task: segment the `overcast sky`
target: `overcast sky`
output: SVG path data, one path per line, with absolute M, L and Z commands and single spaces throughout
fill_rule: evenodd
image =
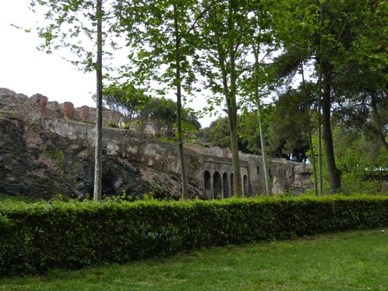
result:
M 36 27 L 37 16 L 28 9 L 29 0 L 0 0 L 0 88 L 5 88 L 30 96 L 37 93 L 44 95 L 51 101 L 56 101 L 61 102 L 68 101 L 73 102 L 76 107 L 84 105 L 95 106 L 91 97 L 95 90 L 96 85 L 94 73 L 85 74 L 79 71 L 71 64 L 67 62 L 60 57 L 61 52 L 49 55 L 35 49 L 42 41 L 33 33 L 27 33 L 22 30 L 14 28 L 9 24 L 14 24 L 23 27 Z M 205 101 L 197 102 L 188 105 L 198 111 L 204 105 Z M 200 120 L 203 126 L 208 126 L 210 122 L 210 118 L 204 118 Z
M 48 55 L 37 50 L 36 46 L 42 42 L 36 35 L 16 29 L 10 25 L 11 23 L 25 27 L 33 27 L 36 20 L 35 16 L 28 8 L 29 0 L 0 0 L 0 87 L 9 89 L 30 96 L 36 93 L 42 94 L 48 97 L 50 101 L 57 101 L 61 102 L 68 101 L 72 102 L 77 106 L 87 105 L 91 106 L 95 105 L 91 98 L 95 88 L 95 76 L 93 73 L 87 74 L 77 71 L 73 65 L 67 62 L 57 55 Z

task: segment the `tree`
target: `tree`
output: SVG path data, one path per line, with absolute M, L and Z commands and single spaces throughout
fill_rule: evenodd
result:
M 383 145 L 375 140 L 370 139 L 356 128 L 347 126 L 341 122 L 337 122 L 333 130 L 336 149 L 336 156 L 339 168 L 342 172 L 343 190 L 346 193 L 363 193 L 372 194 L 381 192 L 381 178 L 387 175 L 388 159 L 388 154 Z
M 307 158 L 306 152 L 309 148 L 308 134 L 307 125 L 312 123 L 310 114 L 308 110 L 310 108 L 310 104 L 306 104 L 304 95 L 299 90 L 290 89 L 280 96 L 273 105 L 273 109 L 269 117 L 268 136 L 267 140 L 269 144 L 269 151 L 274 157 L 284 158 L 298 162 L 305 162 Z
M 214 146 L 224 148 L 229 148 L 230 146 L 230 130 L 229 125 L 228 118 L 224 117 L 226 118 L 220 118 L 212 122 L 209 127 L 203 129 L 203 141 L 207 143 L 211 143 Z
M 387 99 L 388 91 L 388 35 L 384 33 L 385 29 L 388 25 L 388 17 L 386 13 L 388 7 L 386 1 L 369 1 L 362 4 L 362 22 L 357 25 L 352 25 L 351 29 L 354 36 L 354 41 L 345 52 L 344 61 L 338 64 L 339 69 L 347 72 L 341 79 L 341 86 L 336 90 L 341 97 L 334 111 L 334 116 L 352 128 L 358 128 L 361 132 L 374 140 L 388 150 L 387 132 L 388 116 L 388 103 Z
M 144 94 L 144 90 L 137 89 L 134 85 L 129 83 L 127 84 L 118 85 L 114 83 L 104 87 L 103 94 L 103 100 L 104 106 L 106 106 L 111 110 L 115 112 L 117 116 L 117 120 L 115 122 L 118 124 L 122 122 L 126 124 L 136 120 L 142 123 L 145 123 L 148 116 L 144 119 L 144 107 L 151 99 L 150 97 Z
M 357 1 L 337 1 L 283 1 L 290 8 L 282 12 L 282 19 L 278 21 L 276 28 L 277 35 L 282 40 L 284 52 L 277 60 L 281 66 L 280 75 L 287 76 L 294 76 L 301 64 L 310 64 L 313 73 L 310 77 L 318 83 L 321 93 L 318 103 L 319 112 L 322 117 L 322 136 L 324 143 L 328 175 L 332 191 L 337 191 L 341 185 L 341 173 L 336 164 L 335 151 L 331 125 L 333 112 L 340 103 L 350 100 L 349 89 L 351 88 L 349 80 L 353 78 L 353 85 L 355 81 L 354 77 L 357 70 L 357 64 L 365 64 L 363 58 L 370 52 L 369 59 L 374 59 L 379 55 L 378 59 L 386 60 L 386 53 L 377 54 L 371 47 L 376 47 L 372 40 L 370 27 L 377 28 L 374 13 L 379 10 L 382 19 L 386 19 L 381 11 L 386 10 L 386 1 L 371 1 L 367 0 Z M 381 25 L 379 32 L 383 34 L 381 28 L 387 26 Z M 376 64 L 369 67 L 376 69 Z M 347 94 L 341 94 L 347 90 Z
M 103 66 L 102 62 L 103 56 L 103 46 L 109 40 L 108 35 L 114 28 L 114 24 L 107 22 L 109 14 L 103 8 L 103 0 L 92 1 L 70 0 L 50 0 L 46 1 L 38 0 L 31 0 L 30 6 L 34 12 L 39 7 L 44 10 L 44 19 L 50 23 L 46 26 L 37 28 L 38 35 L 45 41 L 39 48 L 47 53 L 52 53 L 52 49 L 67 48 L 77 57 L 68 60 L 78 67 L 86 72 L 95 70 L 96 74 L 96 97 L 97 103 L 95 159 L 94 199 L 101 201 L 102 173 L 102 90 L 103 86 L 102 82 L 103 76 L 102 72 Z M 85 38 L 91 41 L 90 48 L 85 43 Z M 108 28 L 104 33 L 102 23 L 104 22 Z M 110 9 L 117 8 L 113 2 Z M 111 42 L 112 46 L 115 47 L 115 43 Z
M 206 13 L 206 17 L 201 21 L 202 63 L 201 73 L 206 79 L 208 88 L 212 90 L 213 94 L 223 96 L 225 101 L 226 109 L 228 115 L 233 166 L 233 181 L 234 193 L 239 196 L 243 195 L 241 180 L 240 167 L 238 148 L 238 125 L 237 120 L 238 106 L 237 102 L 238 92 L 238 80 L 246 69 L 245 61 L 247 57 L 248 52 L 247 48 L 251 42 L 251 38 L 247 33 L 250 29 L 246 6 L 242 5 L 242 2 L 233 0 L 227 0 L 223 1 L 219 1 Z
M 176 137 L 175 133 L 177 129 L 176 127 L 177 113 L 177 103 L 170 99 L 156 98 L 151 98 L 149 102 L 145 103 L 141 111 L 147 115 L 147 121 L 152 125 L 156 135 L 167 138 L 170 140 L 174 140 Z M 201 126 L 192 110 L 185 108 L 182 112 L 182 134 L 185 138 L 190 133 L 198 131 Z
M 183 90 L 189 94 L 192 89 L 192 84 L 194 80 L 194 76 L 190 62 L 190 58 L 194 53 L 194 49 L 196 46 L 195 27 L 198 19 L 202 17 L 200 10 L 200 2 L 192 0 L 173 0 L 153 1 L 137 0 L 129 4 L 123 4 L 123 8 L 121 15 L 121 23 L 127 30 L 132 46 L 136 48 L 136 53 L 129 56 L 137 66 L 137 70 L 134 74 L 141 84 L 150 79 L 175 87 L 177 104 L 177 134 L 182 184 L 182 195 L 185 199 L 189 197 L 187 190 L 187 179 L 184 158 L 184 146 L 182 122 L 183 102 Z
M 238 149 L 238 111 L 253 100 L 257 106 L 259 97 L 255 92 L 261 88 L 265 87 L 264 80 L 269 81 L 259 73 L 265 65 L 257 63 L 269 57 L 275 46 L 271 33 L 273 1 L 252 1 L 230 0 L 219 0 L 208 12 L 205 19 L 201 22 L 202 44 L 201 48 L 202 54 L 200 61 L 202 62 L 201 73 L 206 79 L 206 87 L 212 91 L 213 95 L 210 102 L 217 105 L 223 104 L 228 115 L 229 123 L 234 176 L 234 193 L 242 195 Z M 255 55 L 264 54 L 260 60 L 256 60 Z M 262 147 L 262 153 L 266 153 Z

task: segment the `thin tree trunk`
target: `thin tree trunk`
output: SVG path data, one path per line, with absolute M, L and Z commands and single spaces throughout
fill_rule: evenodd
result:
M 237 113 L 236 90 L 236 79 L 235 62 L 235 58 L 233 50 L 233 46 L 230 46 L 229 53 L 230 67 L 230 78 L 231 88 L 229 91 L 230 94 L 227 97 L 227 104 L 228 108 L 230 129 L 231 143 L 233 170 L 234 173 L 233 178 L 234 193 L 238 196 L 244 196 L 244 191 L 243 193 L 241 178 L 240 163 L 238 147 L 238 130 Z
M 323 193 L 323 173 L 322 150 L 322 98 L 321 94 L 322 90 L 322 70 L 320 70 L 319 75 L 319 82 L 320 92 L 318 102 L 318 156 L 319 178 L 319 194 L 322 195 Z M 317 5 L 319 6 L 319 17 L 321 24 L 321 26 L 326 17 L 325 7 L 323 2 L 319 1 L 317 1 Z M 322 38 L 320 35 L 319 42 L 319 56 L 322 56 Z M 319 57 L 318 59 L 318 63 L 320 61 Z
M 233 189 L 234 195 L 241 196 L 244 194 L 242 190 L 241 176 L 239 155 L 238 148 L 238 141 L 237 118 L 237 110 L 233 108 L 237 107 L 232 105 L 228 107 L 230 132 L 231 142 L 232 159 L 233 165 Z M 231 97 L 228 103 L 237 103 Z
M 221 73 L 223 92 L 226 101 L 229 123 L 230 136 L 232 156 L 233 172 L 233 195 L 242 196 L 243 194 L 242 189 L 240 165 L 238 146 L 237 117 L 236 90 L 236 81 L 235 62 L 233 48 L 233 42 L 228 45 L 227 52 L 224 51 L 225 47 L 221 43 L 221 37 L 217 31 L 215 31 L 217 44 L 217 49 L 219 65 Z M 227 71 L 226 64 L 227 62 L 226 57 L 228 53 L 230 66 Z M 229 18 L 229 26 L 233 27 L 233 21 Z M 229 89 L 228 75 L 230 79 L 230 87 Z M 214 13 L 212 17 L 216 18 L 216 13 Z
M 379 122 L 380 115 L 379 114 L 377 104 L 377 100 L 376 91 L 372 91 L 374 92 L 371 92 L 371 105 L 374 119 L 377 120 L 375 125 L 378 136 L 382 143 L 385 149 L 388 150 L 388 144 L 386 140 L 385 134 L 382 132 L 381 127 L 381 122 Z
M 315 195 L 318 196 L 318 183 L 317 172 L 317 168 L 315 156 L 314 146 L 312 140 L 312 132 L 311 127 L 309 123 L 307 123 L 307 127 L 309 139 L 309 145 L 311 153 L 311 161 L 313 168 L 314 189 Z
M 264 175 L 265 187 L 266 195 L 270 195 L 271 194 L 270 183 L 268 172 L 266 153 L 262 127 L 261 118 L 261 107 L 259 95 L 259 75 L 258 77 L 259 71 L 259 52 L 260 46 L 261 45 L 257 44 L 257 48 L 254 47 L 255 63 L 255 76 L 254 80 L 255 84 L 255 99 L 257 103 L 257 108 L 259 128 L 260 140 L 262 153 L 263 165 Z
M 341 174 L 336 165 L 335 158 L 333 140 L 331 128 L 331 74 L 328 68 L 328 64 L 321 63 L 323 71 L 323 83 L 322 106 L 323 130 L 322 135 L 324 143 L 325 148 L 326 158 L 328 168 L 329 180 L 331 192 L 335 192 L 339 190 L 341 186 Z
M 96 118 L 96 128 L 95 161 L 94 189 L 93 198 L 98 201 L 101 201 L 102 185 L 102 0 L 97 0 L 96 14 L 97 22 L 97 58 L 95 66 L 97 87 L 96 94 L 97 95 L 96 102 L 97 115 Z
M 266 191 L 266 195 L 270 195 L 271 194 L 270 181 L 268 171 L 267 161 L 265 148 L 265 144 L 263 134 L 261 119 L 261 108 L 260 101 L 257 96 L 257 104 L 258 108 L 257 113 L 258 111 L 258 116 L 259 130 L 261 147 L 262 151 L 263 167 L 264 173 L 265 187 Z
M 234 194 L 238 196 L 244 196 L 244 193 L 242 187 L 240 163 L 238 145 L 238 130 L 237 113 L 236 88 L 237 77 L 235 59 L 235 39 L 231 39 L 231 43 L 229 44 L 228 48 L 230 71 L 230 88 L 229 93 L 227 96 L 227 104 L 228 108 L 230 129 L 233 169 L 234 174 L 233 179 Z M 228 26 L 230 30 L 233 30 L 235 24 L 233 10 L 233 4 L 231 0 L 229 0 L 228 3 L 229 7 Z M 225 77 L 224 81 L 227 81 Z M 226 77 L 227 74 L 223 75 Z M 223 84 L 227 85 L 226 82 Z M 226 73 L 226 70 L 223 72 Z
M 182 196 L 184 200 L 189 198 L 187 187 L 187 178 L 185 165 L 184 154 L 183 140 L 182 119 L 182 101 L 181 86 L 180 63 L 180 42 L 178 21 L 178 17 L 177 4 L 174 4 L 174 20 L 175 36 L 176 72 L 176 81 L 175 79 L 177 92 L 176 94 L 177 96 L 177 119 L 178 141 L 179 155 L 181 175 L 182 185 Z
M 319 194 L 322 195 L 323 193 L 323 171 L 322 152 L 322 124 L 321 105 L 321 96 L 319 96 L 318 105 L 318 157 L 319 177 Z
M 317 171 L 317 167 L 316 163 L 315 152 L 312 138 L 312 134 L 311 123 L 310 125 L 311 119 L 309 113 L 309 108 L 308 95 L 306 90 L 304 88 L 303 92 L 304 102 L 305 113 L 307 120 L 306 125 L 308 133 L 308 140 L 311 153 L 311 162 L 313 167 L 313 171 L 314 187 L 315 195 L 318 196 L 318 186 Z M 304 67 L 302 63 L 301 67 L 302 73 L 302 80 L 303 84 L 305 84 L 304 71 Z

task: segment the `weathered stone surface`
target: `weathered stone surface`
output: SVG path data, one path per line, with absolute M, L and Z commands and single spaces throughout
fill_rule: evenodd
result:
M 64 105 L 48 101 L 47 97 L 37 94 L 29 98 L 7 89 L 0 89 L 0 191 L 16 195 L 32 195 L 48 198 L 57 193 L 73 197 L 81 197 L 93 193 L 95 126 L 89 119 L 95 118 L 95 108 L 77 108 L 69 114 Z M 110 128 L 103 128 L 103 195 L 112 195 L 125 194 L 135 197 L 151 192 L 157 197 L 180 197 L 181 191 L 180 170 L 177 145 L 161 142 L 151 136 L 130 130 Z M 233 171 L 231 153 L 229 149 L 202 147 L 197 145 L 185 148 L 185 158 L 189 193 L 192 197 L 221 198 L 233 196 Z M 312 171 L 307 165 L 286 161 L 282 159 L 272 159 L 269 166 L 273 193 L 286 191 L 297 193 L 304 191 Z M 249 196 L 264 193 L 264 179 L 263 162 L 260 156 L 240 153 L 241 180 L 243 187 L 244 195 Z M 106 122 L 112 116 L 112 112 L 105 110 L 103 114 Z
M 30 195 L 48 198 L 59 193 L 69 197 L 82 197 L 93 192 L 94 166 L 94 144 L 93 126 L 85 124 L 73 124 L 79 131 L 75 129 L 69 130 L 69 134 L 64 134 L 64 130 L 72 125 L 64 121 L 46 120 L 47 123 L 53 126 L 50 121 L 54 122 L 56 130 L 64 136 L 41 128 L 36 124 L 26 124 L 20 119 L 3 116 L 0 120 L 0 192 L 16 195 Z M 104 130 L 105 144 L 103 162 L 103 195 L 119 195 L 124 193 L 133 197 L 138 197 L 151 192 L 157 197 L 179 197 L 181 190 L 180 179 L 176 169 L 177 165 L 172 146 L 166 143 L 166 149 L 156 140 L 149 137 L 140 137 L 124 130 L 108 129 Z M 115 143 L 115 137 L 122 135 L 126 138 L 135 140 L 138 144 L 134 146 L 126 143 L 125 149 L 129 149 L 128 154 L 122 154 Z M 189 189 L 192 196 L 200 196 L 200 186 L 197 180 L 191 180 Z M 166 161 L 169 159 L 174 159 L 173 163 Z M 23 131 L 28 128 L 28 132 Z

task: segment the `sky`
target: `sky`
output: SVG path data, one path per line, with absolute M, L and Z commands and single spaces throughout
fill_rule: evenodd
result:
M 39 93 L 48 97 L 50 101 L 56 101 L 61 102 L 68 101 L 73 102 L 76 107 L 84 105 L 95 106 L 91 97 L 95 89 L 95 75 L 92 73 L 85 74 L 79 71 L 71 64 L 64 60 L 58 55 L 49 55 L 39 51 L 35 48 L 42 42 L 34 33 L 27 33 L 22 30 L 18 30 L 10 25 L 11 23 L 23 27 L 32 27 L 36 21 L 36 17 L 28 8 L 29 0 L 0 0 L 0 39 L 2 40 L 0 46 L 0 87 L 5 88 L 30 96 L 36 93 Z
M 20 29 L 16 29 L 10 25 L 14 24 L 21 27 L 36 27 L 37 16 L 28 9 L 29 0 L 0 0 L 0 88 L 6 88 L 16 92 L 31 96 L 38 93 L 48 97 L 49 101 L 57 101 L 61 103 L 68 101 L 72 102 L 77 108 L 84 105 L 96 106 L 91 97 L 95 90 L 96 84 L 95 73 L 89 73 L 86 74 L 77 70 L 75 66 L 61 58 L 60 52 L 53 54 L 46 54 L 35 49 L 42 41 L 33 33 L 27 33 Z M 188 105 L 198 111 L 206 103 L 205 100 L 197 101 L 193 104 Z M 209 126 L 212 118 L 207 117 L 199 119 L 203 127 Z

